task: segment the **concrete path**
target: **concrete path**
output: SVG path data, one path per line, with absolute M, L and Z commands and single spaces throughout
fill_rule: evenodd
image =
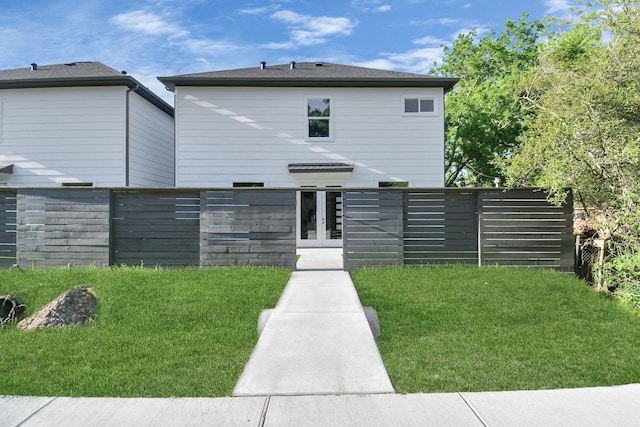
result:
M 293 426 L 319 427 L 328 426 L 376 427 L 403 426 L 532 426 L 630 427 L 639 425 L 640 383 L 622 386 L 541 391 L 522 391 L 402 395 L 396 394 L 250 397 L 226 398 L 178 398 L 160 399 L 16 397 L 0 395 L 0 427 L 54 427 L 117 426 L 121 427 L 208 426 L 284 427 Z
M 294 271 L 276 307 L 271 314 L 252 354 L 233 392 L 233 396 L 378 393 L 393 393 L 394 389 L 388 376 L 361 304 L 349 274 L 341 270 L 310 270 Z
M 297 250 L 297 254 L 300 257 L 296 266 L 297 271 L 318 270 L 343 270 L 343 248 L 303 248 Z

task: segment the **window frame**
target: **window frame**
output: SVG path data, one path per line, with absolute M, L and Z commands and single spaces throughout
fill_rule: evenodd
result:
M 401 107 L 402 115 L 410 117 L 421 116 L 437 116 L 439 113 L 438 108 L 437 97 L 433 96 L 402 96 Z M 418 100 L 418 112 L 406 112 L 406 100 Z M 433 111 L 420 111 L 421 101 L 433 101 Z
M 304 130 L 305 134 L 305 141 L 312 142 L 330 142 L 334 140 L 334 128 L 333 124 L 334 120 L 334 101 L 332 96 L 305 96 L 304 102 L 305 118 Z M 320 99 L 329 99 L 329 116 L 315 117 L 308 115 L 309 103 L 310 100 L 317 100 Z M 329 137 L 314 137 L 309 134 L 309 120 L 324 120 L 328 121 Z

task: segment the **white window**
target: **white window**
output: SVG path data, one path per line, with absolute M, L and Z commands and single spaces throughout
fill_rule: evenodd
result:
M 313 140 L 322 139 L 327 140 L 332 138 L 331 107 L 331 98 L 307 98 L 307 135 L 308 139 Z
M 404 114 L 432 114 L 436 112 L 435 105 L 435 98 L 404 98 Z

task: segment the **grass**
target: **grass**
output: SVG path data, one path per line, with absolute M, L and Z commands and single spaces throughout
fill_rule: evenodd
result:
M 362 269 L 351 273 L 363 305 L 374 307 L 378 312 L 382 333 L 378 343 L 383 359 L 397 391 L 402 393 L 544 389 L 615 385 L 640 382 L 640 316 L 611 298 L 598 293 L 581 281 L 570 275 L 540 270 L 484 267 L 442 267 Z
M 235 267 L 234 268 L 169 270 L 133 268 L 98 269 L 0 270 L 0 294 L 15 294 L 28 306 L 26 315 L 30 315 L 63 292 L 81 283 L 90 286 L 98 298 L 98 314 L 95 320 L 82 327 L 28 331 L 19 331 L 12 326 L 0 328 L 0 394 L 17 395 L 149 397 L 229 396 L 257 341 L 256 325 L 260 310 L 274 306 L 284 288 L 290 272 L 286 269 Z

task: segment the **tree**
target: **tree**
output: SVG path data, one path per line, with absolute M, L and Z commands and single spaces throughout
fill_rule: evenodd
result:
M 479 39 L 476 30 L 460 35 L 450 48 L 445 47 L 443 61 L 431 73 L 459 77 L 460 81 L 454 90 L 446 95 L 446 130 L 445 166 L 447 186 L 481 185 L 492 185 L 494 178 L 503 178 L 502 168 L 495 160 L 510 154 L 518 143 L 518 136 L 523 132 L 523 121 L 528 112 L 518 95 L 521 79 L 525 76 L 528 69 L 536 63 L 538 54 L 537 42 L 546 27 L 540 21 L 528 22 L 526 13 L 518 22 L 506 20 L 504 31 L 498 35 L 493 31 Z
M 508 161 L 507 177 L 509 186 L 533 185 L 549 188 L 552 196 L 561 199 L 569 187 L 596 221 L 596 230 L 601 238 L 617 237 L 616 251 L 621 254 L 638 249 L 640 233 L 640 66 L 640 0 L 602 0 L 584 5 L 592 12 L 580 10 L 582 21 L 566 31 L 552 35 L 540 55 L 539 62 L 526 81 L 524 98 L 535 109 L 535 113 L 525 117 L 525 129 L 516 152 Z

